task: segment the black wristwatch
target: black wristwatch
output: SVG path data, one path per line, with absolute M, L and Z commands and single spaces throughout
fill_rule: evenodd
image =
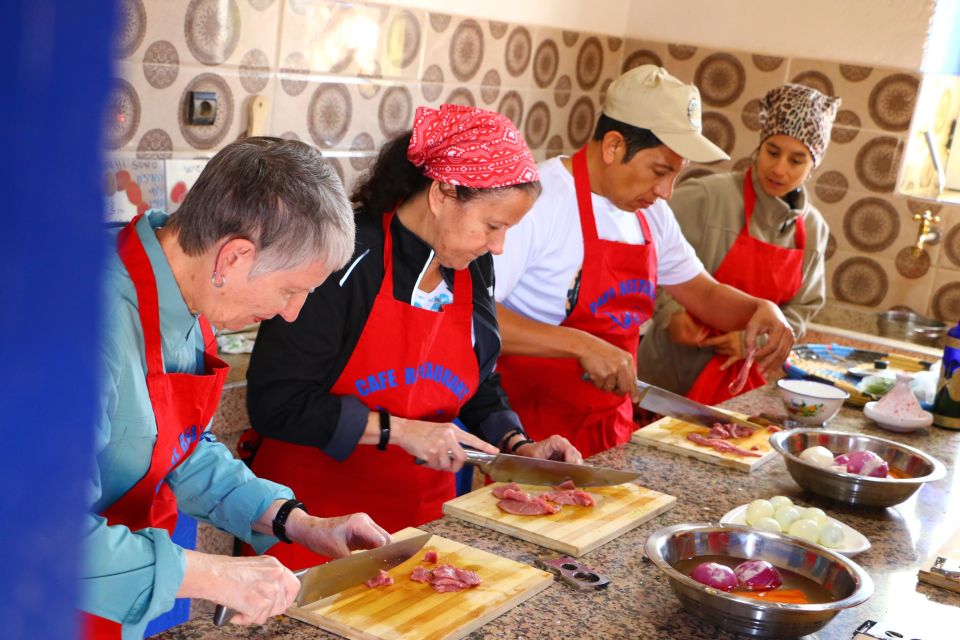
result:
M 377 450 L 386 451 L 389 442 L 391 429 L 390 424 L 390 416 L 389 412 L 383 409 L 379 410 L 380 437 L 377 446 Z
M 274 536 L 282 542 L 289 544 L 293 542 L 286 534 L 286 523 L 292 510 L 298 508 L 307 512 L 306 506 L 301 502 L 295 499 L 289 499 L 279 508 L 272 522 L 272 528 Z

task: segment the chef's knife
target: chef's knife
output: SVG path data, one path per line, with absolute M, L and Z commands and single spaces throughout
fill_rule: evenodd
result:
M 433 535 L 427 533 L 391 543 L 374 549 L 356 553 L 321 565 L 295 572 L 301 586 L 295 602 L 295 606 L 304 606 L 369 580 L 378 575 L 380 570 L 388 570 L 402 563 L 418 552 Z M 214 625 L 219 626 L 226 625 L 235 614 L 235 610 L 218 605 L 214 617 Z
M 686 422 L 701 425 L 710 428 L 716 423 L 732 423 L 754 430 L 760 428 L 758 424 L 747 421 L 713 407 L 707 406 L 638 379 L 636 383 L 640 395 L 639 406 L 651 412 L 672 417 Z
M 475 465 L 497 482 L 516 482 L 522 484 L 547 485 L 557 485 L 569 479 L 578 487 L 592 487 L 617 485 L 640 478 L 640 473 L 629 472 L 608 468 L 577 464 L 506 454 L 489 454 L 465 448 L 468 463 Z

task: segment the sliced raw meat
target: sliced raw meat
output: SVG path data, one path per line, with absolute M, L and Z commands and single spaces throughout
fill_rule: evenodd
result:
M 501 510 L 514 515 L 546 515 L 556 513 L 560 510 L 560 506 L 539 498 L 534 498 L 526 494 L 521 494 L 529 499 L 525 500 L 506 497 L 498 501 L 497 505 Z
M 430 583 L 432 576 L 432 571 L 426 568 L 421 566 L 416 566 L 411 575 L 411 580 L 423 583 Z
M 429 583 L 435 591 L 442 593 L 447 592 L 458 592 L 478 585 L 483 581 L 476 572 L 470 570 L 458 568 L 448 564 L 443 564 L 432 570 L 419 566 L 415 568 L 411 575 L 411 579 L 423 583 Z
M 708 437 L 717 439 L 740 438 L 748 437 L 754 433 L 754 429 L 733 423 L 715 423 L 708 433 Z
M 687 435 L 687 439 L 696 444 L 702 446 L 710 447 L 719 452 L 748 457 L 763 457 L 758 453 L 742 449 L 722 439 L 716 438 L 709 438 L 699 433 L 692 433 Z
M 567 490 L 562 490 L 545 493 L 539 496 L 544 500 L 561 505 L 595 506 L 595 501 L 592 495 L 585 491 L 578 489 L 569 489 Z
M 577 488 L 575 484 L 572 480 L 568 479 L 558 485 L 555 485 L 554 489 L 561 490 L 573 490 Z
M 428 550 L 424 556 L 423 561 L 429 563 L 436 563 L 438 560 L 438 553 L 434 550 Z
M 385 570 L 380 570 L 379 574 L 365 583 L 368 587 L 373 588 L 383 586 L 389 586 L 394 584 L 394 580 Z
M 500 497 L 507 500 L 514 500 L 524 502 L 531 502 L 535 501 L 535 497 L 525 492 L 508 488 L 503 493 Z
M 492 494 L 497 498 L 500 499 L 504 497 L 504 492 L 508 490 L 516 491 L 520 491 L 519 484 L 511 482 L 497 487 L 492 490 Z

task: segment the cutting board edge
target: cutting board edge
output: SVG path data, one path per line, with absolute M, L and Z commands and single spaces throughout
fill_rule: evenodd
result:
M 954 592 L 960 592 L 960 582 L 948 578 L 939 574 L 930 572 L 924 569 L 920 569 L 918 572 L 918 579 L 922 582 Z
M 475 631 L 491 621 L 504 614 L 511 609 L 527 601 L 550 587 L 555 581 L 553 574 L 545 572 L 546 577 L 537 582 L 529 589 L 516 595 L 513 599 L 507 600 L 499 607 L 479 617 L 473 622 L 450 635 L 445 636 L 439 640 L 458 640 Z
M 570 555 L 577 555 L 577 547 L 572 545 L 548 538 L 542 538 L 539 534 L 521 529 L 493 520 L 484 517 L 462 509 L 444 502 L 443 513 L 481 527 L 496 531 L 502 534 Z

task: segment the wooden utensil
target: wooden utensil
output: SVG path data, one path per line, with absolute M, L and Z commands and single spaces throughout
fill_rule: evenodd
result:
M 557 514 L 530 516 L 508 514 L 497 507 L 498 500 L 491 491 L 501 484 L 495 483 L 449 501 L 443 505 L 443 513 L 570 555 L 579 556 L 588 552 L 655 517 L 674 506 L 676 498 L 632 483 L 586 489 L 597 501 L 594 507 L 564 506 Z M 543 490 L 542 486 L 520 485 L 524 491 L 535 493 Z
M 452 640 L 461 638 L 551 585 L 554 579 L 551 573 L 438 536 L 433 536 L 421 551 L 435 550 L 439 555 L 438 564 L 446 563 L 478 573 L 484 582 L 476 587 L 455 593 L 436 593 L 430 585 L 410 580 L 410 574 L 416 566 L 435 567 L 422 561 L 422 552 L 388 572 L 395 581 L 391 586 L 373 588 L 359 585 L 304 607 L 290 607 L 286 615 L 350 639 L 375 640 Z M 424 533 L 416 528 L 408 528 L 392 535 L 395 541 Z

